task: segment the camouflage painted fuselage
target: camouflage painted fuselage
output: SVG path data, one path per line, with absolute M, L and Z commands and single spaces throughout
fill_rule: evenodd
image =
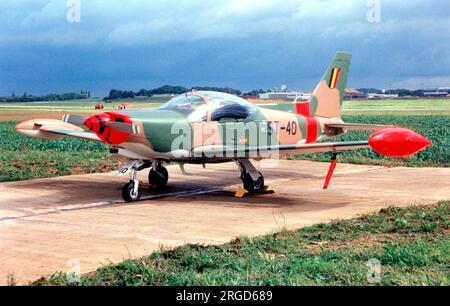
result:
M 176 111 L 159 109 L 151 110 L 139 110 L 126 112 L 132 117 L 133 122 L 141 127 L 139 134 L 131 135 L 127 142 L 114 147 L 119 150 L 118 154 L 129 158 L 146 160 L 159 159 L 197 163 L 207 163 L 224 162 L 232 160 L 235 156 L 229 156 L 225 153 L 212 156 L 205 156 L 195 150 L 203 148 L 214 149 L 219 153 L 223 147 L 240 149 L 245 148 L 313 143 L 319 140 L 333 136 L 328 133 L 325 128 L 325 123 L 341 123 L 342 121 L 339 117 L 333 118 L 324 118 L 303 114 L 296 113 L 297 108 L 295 104 L 278 105 L 282 110 L 270 109 L 271 106 L 263 107 L 256 107 L 256 111 L 249 117 L 243 119 L 223 118 L 217 121 L 208 119 L 202 122 L 191 122 L 188 116 Z M 252 158 L 262 158 L 271 156 L 256 154 Z M 194 95 L 201 96 L 201 92 Z

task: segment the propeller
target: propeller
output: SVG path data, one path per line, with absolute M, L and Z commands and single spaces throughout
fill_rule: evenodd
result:
M 105 125 L 108 128 L 118 131 L 130 134 L 138 134 L 140 133 L 140 129 L 138 125 L 128 123 L 111 121 L 110 122 L 106 122 Z
M 84 116 L 67 114 L 63 116 L 62 119 L 63 122 L 78 126 L 83 126 L 88 118 Z
M 77 126 L 83 126 L 98 136 L 101 140 L 110 145 L 117 145 L 127 141 L 131 135 L 140 134 L 141 130 L 139 125 L 134 124 L 130 115 L 117 112 L 107 112 L 98 114 L 88 117 L 77 115 L 64 115 L 61 121 Z
M 67 114 L 62 117 L 62 121 L 76 126 L 84 126 L 90 130 L 96 133 L 101 132 L 103 127 L 103 129 L 108 128 L 117 131 L 129 134 L 139 134 L 140 130 L 139 126 L 131 123 L 125 123 L 123 118 L 117 117 L 112 118 L 111 114 L 105 113 L 106 114 L 96 115 L 89 117 L 84 116 Z M 115 121 L 119 119 L 121 121 Z

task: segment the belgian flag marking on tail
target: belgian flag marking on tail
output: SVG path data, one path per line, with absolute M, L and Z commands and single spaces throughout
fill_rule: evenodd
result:
M 332 71 L 329 83 L 329 86 L 331 89 L 335 89 L 337 86 L 339 77 L 341 70 L 340 68 L 334 68 Z

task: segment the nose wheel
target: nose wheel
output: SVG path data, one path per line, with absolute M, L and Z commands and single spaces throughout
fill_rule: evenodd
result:
M 142 188 L 147 187 L 160 189 L 164 188 L 167 184 L 169 177 L 167 169 L 161 165 L 160 161 L 155 161 L 152 163 L 146 162 L 134 161 L 131 166 L 124 168 L 130 171 L 130 181 L 123 187 L 122 192 L 122 196 L 125 202 L 129 203 L 136 202 L 140 200 L 142 195 Z M 151 169 L 148 177 L 149 181 L 149 185 L 142 183 L 142 187 L 140 186 L 141 184 L 137 178 L 137 172 L 150 167 Z
M 139 181 L 135 181 L 131 180 L 128 184 L 125 185 L 122 191 L 122 195 L 125 202 L 129 203 L 136 202 L 140 200 L 142 194 L 142 190 L 139 186 Z

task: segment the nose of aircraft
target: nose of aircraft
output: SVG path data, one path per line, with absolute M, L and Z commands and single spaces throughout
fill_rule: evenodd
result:
M 132 121 L 130 116 L 121 113 L 108 112 L 99 114 L 88 117 L 84 122 L 84 126 L 88 129 L 95 133 L 101 140 L 110 145 L 117 145 L 122 143 L 128 140 L 133 129 Z
M 111 117 L 107 115 L 109 114 L 104 113 L 103 114 L 95 115 L 88 117 L 84 122 L 84 126 L 88 129 L 97 134 L 103 134 L 105 129 L 105 123 L 109 122 Z
M 377 153 L 387 156 L 401 158 L 408 157 L 415 154 L 429 146 L 433 143 L 426 138 L 408 129 L 402 128 L 388 128 L 375 133 L 369 138 L 369 144 Z

